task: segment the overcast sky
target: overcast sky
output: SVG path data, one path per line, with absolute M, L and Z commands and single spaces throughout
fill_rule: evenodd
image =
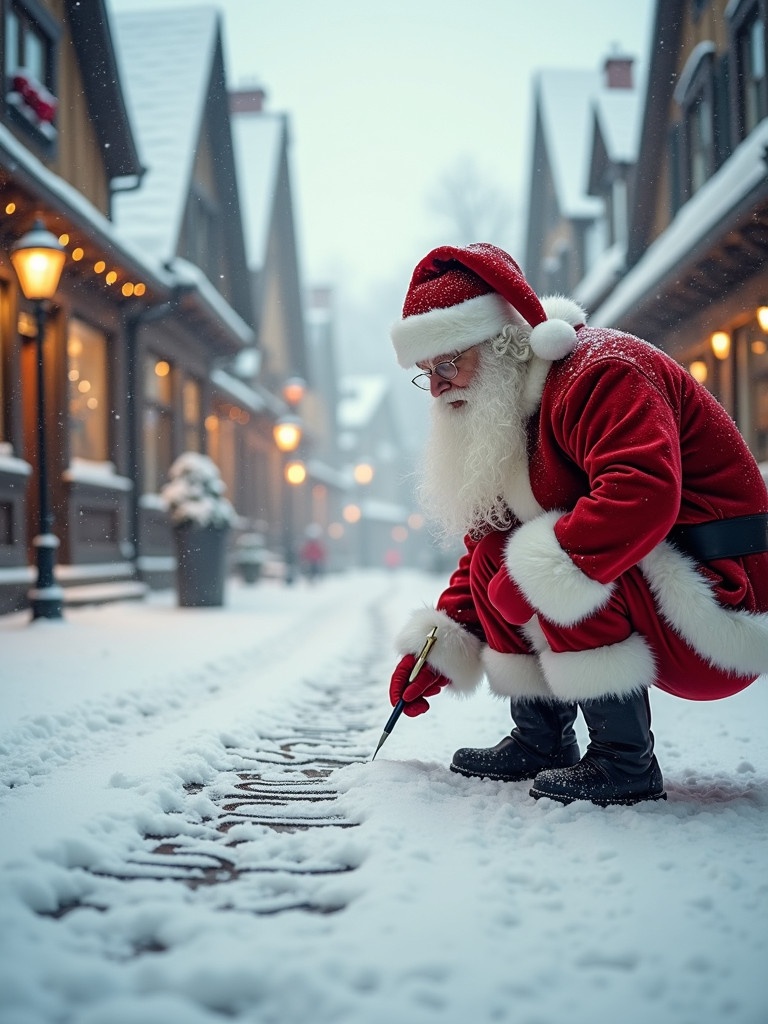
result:
M 292 169 L 302 267 L 306 280 L 331 283 L 356 302 L 382 282 L 401 282 L 403 292 L 414 265 L 431 247 L 448 241 L 446 219 L 433 206 L 444 177 L 469 160 L 490 190 L 505 195 L 513 215 L 505 243 L 519 259 L 522 192 L 527 179 L 533 73 L 544 66 L 598 69 L 614 45 L 637 56 L 644 74 L 653 0 L 385 0 L 222 0 L 207 4 L 193 0 L 109 0 L 115 9 L 178 6 L 216 6 L 223 12 L 226 62 L 232 85 L 258 82 L 268 91 L 268 109 L 289 114 L 292 134 Z

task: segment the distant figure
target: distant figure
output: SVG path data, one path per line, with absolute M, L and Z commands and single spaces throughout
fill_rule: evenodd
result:
M 306 537 L 299 554 L 301 570 L 310 582 L 315 582 L 322 574 L 325 568 L 326 552 L 320 538 L 322 534 L 322 528 L 317 524 L 310 524 L 306 530 Z
M 384 558 L 386 567 L 391 570 L 395 570 L 399 568 L 402 562 L 401 552 L 395 548 L 389 548 L 386 552 Z

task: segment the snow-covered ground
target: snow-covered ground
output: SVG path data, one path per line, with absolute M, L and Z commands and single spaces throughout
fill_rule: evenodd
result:
M 295 586 L 230 584 L 224 609 L 176 609 L 171 592 L 145 602 L 67 611 L 65 623 L 29 623 L 21 614 L 0 619 L 0 1019 L 3 1024 L 342 1024 L 565 1024 L 764 1024 L 768 1018 L 768 878 L 765 841 L 768 816 L 768 679 L 725 702 L 695 705 L 654 693 L 654 731 L 670 799 L 629 809 L 531 800 L 527 785 L 465 779 L 446 768 L 457 745 L 493 745 L 509 728 L 505 706 L 484 693 L 462 702 L 440 694 L 428 715 L 401 721 L 373 763 L 369 760 L 389 711 L 386 688 L 394 661 L 390 641 L 407 612 L 438 595 L 441 579 L 406 572 L 353 574 Z

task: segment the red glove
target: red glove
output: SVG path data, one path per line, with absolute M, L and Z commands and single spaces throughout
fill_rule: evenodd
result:
M 516 583 L 509 575 L 503 566 L 492 578 L 488 586 L 488 597 L 493 606 L 499 611 L 505 621 L 513 625 L 524 625 L 534 616 L 535 610 L 530 604 Z
M 425 662 L 412 684 L 407 682 L 416 662 L 416 656 L 409 654 L 404 656 L 396 668 L 391 679 L 389 695 L 393 707 L 401 698 L 406 702 L 403 713 L 410 717 L 415 717 L 429 710 L 429 702 L 424 698 L 437 695 L 443 687 L 450 684 L 449 680 Z

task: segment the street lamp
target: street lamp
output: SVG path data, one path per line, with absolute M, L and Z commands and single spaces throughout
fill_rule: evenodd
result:
M 290 459 L 291 454 L 297 450 L 301 442 L 303 431 L 301 421 L 293 415 L 285 415 L 276 421 L 273 427 L 273 437 L 276 445 L 283 457 L 283 543 L 285 567 L 285 580 L 287 584 L 292 584 L 295 578 L 296 564 L 293 531 L 293 514 L 291 486 L 301 482 L 291 470 L 292 466 L 304 466 Z
M 300 404 L 305 394 L 307 385 L 303 379 L 295 376 L 287 379 L 284 384 L 282 390 L 282 394 L 284 399 L 289 406 L 294 409 Z
M 37 438 L 38 472 L 38 509 L 39 533 L 32 541 L 36 550 L 37 578 L 36 585 L 29 594 L 33 620 L 39 618 L 62 619 L 63 591 L 54 580 L 55 556 L 60 541 L 53 533 L 53 519 L 50 509 L 48 491 L 45 397 L 44 390 L 44 341 L 48 302 L 55 295 L 66 258 L 66 253 L 56 237 L 46 229 L 42 221 L 36 220 L 32 228 L 12 246 L 10 258 L 24 296 L 34 304 L 36 324 Z

